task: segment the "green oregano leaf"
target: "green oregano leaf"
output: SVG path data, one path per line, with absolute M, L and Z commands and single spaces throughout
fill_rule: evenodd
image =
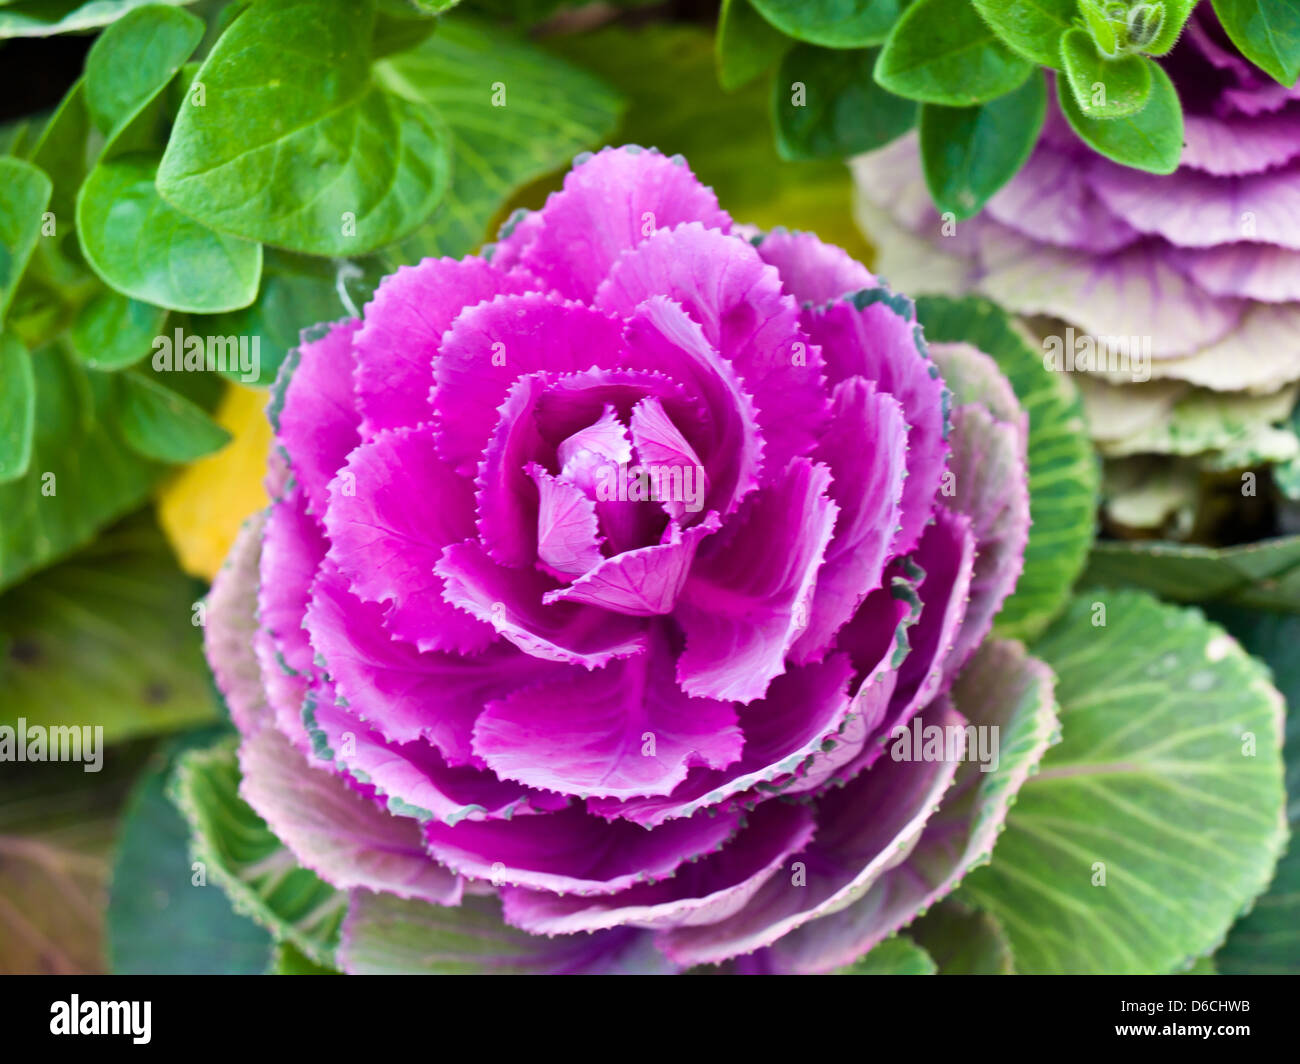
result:
M 1143 56 L 1132 54 L 1112 59 L 1102 55 L 1092 37 L 1082 29 L 1074 28 L 1062 37 L 1062 60 L 1065 74 L 1080 110 L 1087 118 L 1098 119 L 1118 118 L 1137 113 L 1143 109 L 1151 93 L 1153 63 Z
M 1073 90 L 1066 85 L 1066 79 L 1058 79 L 1057 88 L 1058 101 L 1070 125 L 1083 140 L 1101 154 L 1124 165 L 1158 174 L 1172 173 L 1177 168 L 1183 147 L 1183 115 L 1178 95 L 1168 75 L 1157 64 L 1150 64 L 1151 88 L 1146 104 L 1141 111 L 1121 118 L 1103 119 L 1088 118 L 1080 109 Z
M 787 159 L 839 158 L 883 146 L 909 130 L 916 123 L 917 103 L 889 93 L 871 78 L 877 51 L 873 49 L 834 51 L 801 44 L 785 55 L 772 86 L 772 102 L 778 152 Z
M 1031 63 L 1008 48 L 968 0 L 917 0 L 896 22 L 881 51 L 873 73 L 877 82 L 895 95 L 948 106 L 967 106 L 987 101 L 1011 91 L 1025 81 L 1033 70 Z
M 959 221 L 974 216 L 995 193 L 1011 179 L 1029 157 L 1042 126 L 1046 108 L 1045 79 L 1041 76 L 1031 76 L 1021 88 L 987 103 L 967 108 L 954 108 L 931 104 L 922 104 L 919 127 L 923 169 L 933 199 L 941 211 L 951 211 Z

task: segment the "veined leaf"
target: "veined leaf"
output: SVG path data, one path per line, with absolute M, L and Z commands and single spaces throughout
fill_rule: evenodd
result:
M 215 711 L 200 645 L 200 629 L 192 623 L 201 588 L 178 570 L 161 535 L 149 519 L 137 517 L 118 525 L 76 556 L 0 596 L 0 687 L 6 694 L 0 710 L 0 724 L 12 725 L 21 716 L 31 725 L 54 726 L 72 722 L 103 727 L 106 744 L 212 721 Z
M 107 136 L 137 113 L 180 69 L 202 39 L 204 28 L 202 20 L 179 8 L 152 5 L 131 11 L 97 37 L 87 56 L 84 79 L 85 100 L 91 119 L 102 134 Z
M 433 216 L 413 234 L 381 253 L 391 267 L 431 255 L 461 256 L 478 248 L 487 235 L 488 225 L 509 197 L 528 182 L 567 164 L 575 153 L 606 141 L 613 131 L 623 102 L 598 78 L 533 45 L 472 19 L 455 16 L 440 20 L 437 33 L 417 49 L 376 63 L 376 76 L 390 89 L 423 108 L 439 111 L 448 128 L 455 162 L 451 185 Z M 504 86 L 503 106 L 494 106 L 494 82 Z
M 86 180 L 77 197 L 76 223 L 83 253 L 95 272 L 111 287 L 131 298 L 174 310 L 212 313 L 246 307 L 256 296 L 262 261 L 262 246 L 214 230 L 180 213 L 160 197 L 155 186 L 156 160 L 146 154 L 127 154 L 97 166 Z
M 1018 973 L 1160 973 L 1183 969 L 1218 944 L 1238 914 L 1267 886 L 1285 839 L 1281 752 L 1284 704 L 1261 665 L 1246 655 L 1235 641 L 1195 611 L 1169 606 L 1135 591 L 1082 593 L 1033 648 L 1057 672 L 1063 741 L 1047 753 L 1037 775 L 1024 785 L 989 865 L 968 878 L 960 894 L 998 919 L 1011 940 Z
M 132 299 L 111 290 L 104 290 L 81 309 L 69 335 L 69 344 L 74 353 L 90 367 L 109 371 L 127 368 L 148 355 L 155 339 L 162 331 L 167 315 L 166 309 Z
M 204 88 L 205 104 L 182 106 L 157 174 L 157 190 L 169 204 L 214 230 L 308 254 L 343 256 L 362 254 L 410 233 L 430 216 L 446 190 L 450 170 L 447 132 L 435 113 L 387 90 L 372 79 L 369 49 L 375 15 L 373 0 L 264 0 L 247 8 L 220 38 L 196 77 Z M 486 98 L 493 94 L 490 82 L 479 87 Z

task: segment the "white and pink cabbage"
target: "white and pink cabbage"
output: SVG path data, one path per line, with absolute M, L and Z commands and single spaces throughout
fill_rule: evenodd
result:
M 977 810 L 971 798 L 983 778 L 952 761 L 893 761 L 881 742 L 900 723 L 989 723 L 1026 690 L 1050 691 L 1050 673 L 1015 644 L 989 642 L 953 693 L 1019 575 L 1028 528 L 1024 417 L 990 358 L 958 344 L 940 358 L 997 402 L 952 404 L 910 306 L 837 247 L 782 230 L 747 240 L 682 160 L 628 146 L 581 159 L 543 209 L 514 221 L 482 258 L 428 260 L 386 278 L 360 318 L 312 330 L 286 364 L 271 409 L 277 439 L 269 509 L 246 527 L 211 593 L 206 650 L 241 734 L 242 795 L 303 865 L 354 896 L 354 913 L 385 894 L 478 911 L 495 896 L 506 924 L 554 940 L 542 953 L 555 971 L 604 971 L 631 950 L 671 969 L 741 957 L 747 971 L 824 971 L 852 960 L 943 895 L 986 853 L 1023 771 Z M 660 490 L 640 493 L 638 469 L 658 471 Z
M 1177 172 L 1160 176 L 1125 167 L 1098 154 L 1076 136 L 1053 100 L 1037 145 L 1024 168 L 971 220 L 947 226 L 928 200 L 915 133 L 855 161 L 860 222 L 878 249 L 877 270 L 912 293 L 979 291 L 1011 311 L 1039 319 L 1039 331 L 1063 337 L 1065 324 L 1116 354 L 1106 363 L 1075 374 L 1101 454 L 1117 459 L 1146 454 L 1200 456 L 1205 467 L 1230 469 L 1263 461 L 1294 461 L 1300 450 L 1294 432 L 1281 426 L 1294 404 L 1300 373 L 1300 87 L 1285 88 L 1243 58 L 1227 38 L 1209 4 L 1198 6 L 1175 49 L 1160 61 L 1179 91 L 1185 114 L 1185 145 Z M 1149 380 L 1119 353 L 1116 341 L 1150 351 Z

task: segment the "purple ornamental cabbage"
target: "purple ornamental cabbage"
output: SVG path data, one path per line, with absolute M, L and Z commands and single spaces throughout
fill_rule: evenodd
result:
M 1122 166 L 1097 154 L 1076 136 L 1052 99 L 1042 134 L 1027 164 L 977 217 L 946 231 L 926 192 L 915 133 L 856 161 L 861 222 L 880 252 L 879 269 L 915 293 L 978 290 L 1011 311 L 1060 319 L 1091 337 L 1144 337 L 1150 342 L 1151 383 L 1116 359 L 1111 373 L 1078 373 L 1094 434 L 1104 454 L 1116 456 L 1146 452 L 1187 453 L 1231 444 L 1237 455 L 1278 460 L 1296 455 L 1296 440 L 1266 430 L 1267 422 L 1285 416 L 1293 399 L 1289 390 L 1300 377 L 1300 86 L 1286 88 L 1246 61 L 1229 41 L 1208 3 L 1198 6 L 1175 49 L 1160 62 L 1178 89 L 1185 112 L 1185 143 L 1178 171 L 1163 177 Z M 1239 432 L 1216 440 L 1194 430 L 1214 401 L 1230 396 L 1234 422 L 1262 422 L 1248 439 Z M 1181 401 L 1194 431 L 1179 434 L 1166 429 L 1172 411 Z
M 978 402 L 952 404 L 909 305 L 838 248 L 783 230 L 747 240 L 682 160 L 628 146 L 581 159 L 543 209 L 512 223 L 488 255 L 405 266 L 382 283 L 361 318 L 313 330 L 286 363 L 271 407 L 277 442 L 269 510 L 247 525 L 211 593 L 206 650 L 241 734 L 242 794 L 301 863 L 353 897 L 338 956 L 345 969 L 365 970 L 354 943 L 357 922 L 393 896 L 450 907 L 537 935 L 543 971 L 671 970 L 738 957 L 740 970 L 822 972 L 851 961 L 949 891 L 988 852 L 1007 805 L 1049 738 L 1039 730 L 1013 771 L 986 776 L 969 760 L 894 760 L 881 742 L 900 724 L 998 726 L 1018 701 L 1050 693 L 1051 673 L 1016 644 L 983 640 L 1020 571 L 1028 526 L 1024 416 L 990 358 L 958 344 L 934 355 Z

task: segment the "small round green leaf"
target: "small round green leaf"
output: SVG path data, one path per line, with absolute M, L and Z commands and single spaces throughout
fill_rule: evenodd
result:
M 82 250 L 90 266 L 111 287 L 132 298 L 171 309 L 207 313 L 238 309 L 251 303 L 256 296 L 263 254 L 260 245 L 214 231 L 175 210 L 161 199 L 155 187 L 156 160 L 146 155 L 130 154 L 96 166 L 78 193 L 76 222 Z
M 896 95 L 924 102 L 957 107 L 982 103 L 1009 92 L 1027 80 L 1033 68 L 1031 63 L 1009 49 L 967 0 L 918 0 L 896 22 L 881 51 L 873 73 L 877 82 Z
M 1032 75 L 1021 88 L 987 103 L 967 108 L 953 108 L 932 104 L 922 104 L 919 128 L 923 168 L 929 190 L 940 211 L 950 211 L 961 221 L 978 213 L 989 199 L 1014 176 L 1028 158 L 1038 138 L 1046 112 L 1045 78 Z
M 1128 55 L 1114 60 L 1101 55 L 1091 36 L 1083 30 L 1077 28 L 1069 31 L 1062 37 L 1062 57 L 1065 73 L 1080 111 L 1090 119 L 1110 119 L 1135 114 L 1143 109 L 1151 93 L 1153 62 L 1139 55 Z
M 1120 118 L 1102 119 L 1089 118 L 1081 110 L 1073 92 L 1065 83 L 1066 79 L 1058 79 L 1057 92 L 1059 103 L 1070 125 L 1081 138 L 1099 153 L 1126 166 L 1158 174 L 1172 173 L 1178 167 L 1183 145 L 1183 114 L 1177 93 L 1167 73 L 1157 64 L 1148 64 L 1151 76 L 1151 89 L 1145 106 L 1137 113 Z
M 150 352 L 154 340 L 162 330 L 167 314 L 166 309 L 135 300 L 108 289 L 98 294 L 81 309 L 70 333 L 70 345 L 74 353 L 92 368 L 111 371 L 126 368 L 138 362 Z

